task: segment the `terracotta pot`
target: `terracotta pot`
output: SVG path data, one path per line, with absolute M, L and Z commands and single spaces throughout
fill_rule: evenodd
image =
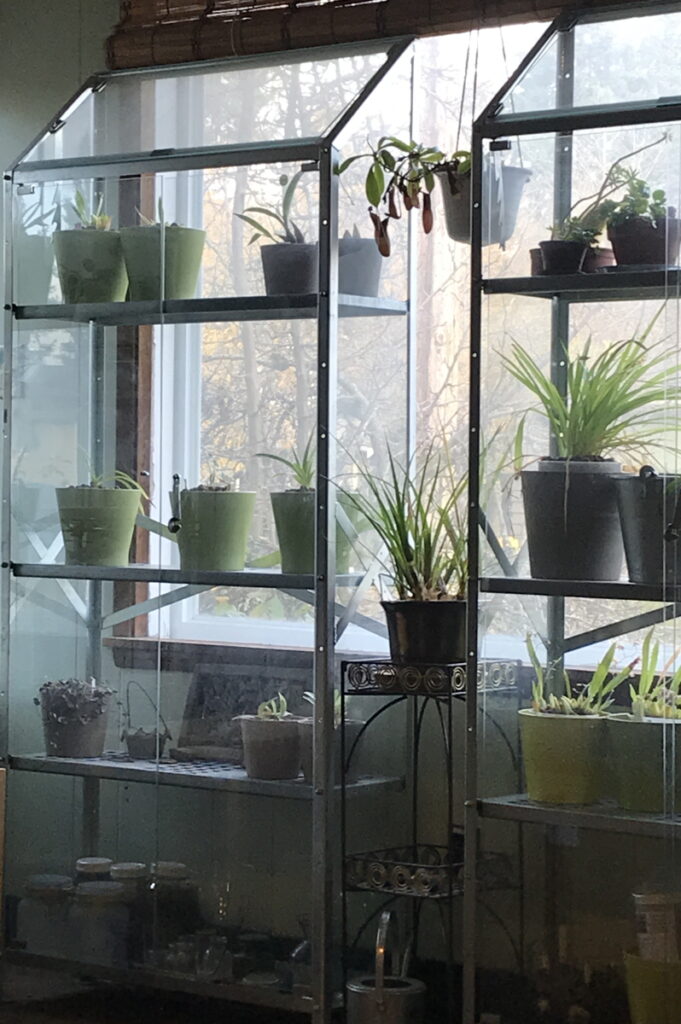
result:
M 614 266 L 616 262 L 614 252 L 611 248 L 588 247 L 582 265 L 582 272 L 587 273 L 592 273 L 607 267 Z

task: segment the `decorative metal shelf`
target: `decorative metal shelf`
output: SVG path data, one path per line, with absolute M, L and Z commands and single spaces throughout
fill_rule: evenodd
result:
M 13 306 L 14 318 L 23 321 L 55 321 L 75 323 L 94 323 L 104 326 L 202 323 L 312 319 L 318 316 L 318 296 L 314 294 L 283 296 L 253 296 L 134 302 L 32 305 Z M 339 316 L 343 318 L 403 316 L 408 312 L 408 302 L 399 300 L 361 296 L 339 295 Z
M 613 301 L 631 301 L 643 299 L 662 299 L 678 291 L 681 284 L 681 268 L 675 267 L 667 269 L 616 271 L 562 275 L 540 275 L 524 277 L 487 279 L 482 282 L 483 291 L 487 294 L 514 294 L 549 299 L 556 297 L 574 303 Z
M 544 804 L 532 801 L 525 795 L 521 794 L 479 800 L 478 807 L 481 817 L 502 820 L 518 821 L 547 826 L 567 826 L 594 830 L 652 836 L 667 836 L 670 829 L 677 829 L 681 824 L 681 816 L 669 816 L 628 812 L 606 803 L 590 806 Z
M 345 863 L 346 886 L 353 891 L 368 891 L 420 899 L 446 899 L 463 895 L 463 861 L 453 861 L 446 847 L 430 844 L 419 844 L 349 855 Z M 511 863 L 506 855 L 487 851 L 480 856 L 478 866 L 478 886 L 486 891 L 513 888 Z
M 231 763 L 200 760 L 182 762 L 165 757 L 158 762 L 151 760 L 133 760 L 121 752 L 107 752 L 100 758 L 71 758 L 49 757 L 41 754 L 10 756 L 9 761 L 10 768 L 16 771 L 46 773 L 129 782 L 147 783 L 222 791 L 280 798 L 312 800 L 313 788 L 301 776 L 294 780 L 261 780 L 249 778 L 243 768 Z M 348 796 L 355 796 L 369 790 L 402 791 L 405 782 L 399 777 L 372 776 L 359 779 L 346 785 Z
M 131 565 L 122 567 L 69 565 L 50 563 L 11 563 L 12 574 L 17 577 L 83 580 L 151 582 L 170 584 L 192 584 L 210 587 L 239 587 L 296 590 L 314 590 L 316 577 L 312 574 L 285 574 L 277 570 L 265 570 L 247 569 L 235 572 L 224 572 L 165 568 L 146 565 Z M 337 586 L 356 587 L 363 578 L 360 574 L 347 574 L 336 576 Z
M 401 694 L 427 696 L 447 696 L 466 697 L 466 668 L 465 664 L 437 665 L 401 665 L 385 660 L 343 662 L 342 668 L 346 684 L 346 695 L 381 695 Z M 518 662 L 480 661 L 478 675 L 478 689 L 483 690 L 516 690 Z
M 144 987 L 231 1001 L 282 1011 L 313 1014 L 313 1000 L 309 995 L 282 992 L 271 986 L 259 986 L 246 983 L 214 981 L 200 979 L 195 976 L 133 967 L 127 969 L 110 967 L 57 957 L 44 956 L 10 948 L 3 950 L 3 957 L 7 962 L 21 966 L 66 972 L 84 978 L 100 979 L 127 986 Z
M 639 584 L 626 581 L 582 581 L 550 580 L 522 577 L 484 577 L 480 579 L 481 591 L 489 593 L 607 599 L 614 599 L 659 602 L 666 601 L 681 602 L 681 585 Z

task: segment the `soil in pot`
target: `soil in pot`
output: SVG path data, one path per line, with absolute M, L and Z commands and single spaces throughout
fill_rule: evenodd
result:
M 265 288 L 267 296 L 299 294 L 312 294 L 318 292 L 318 248 L 317 244 L 299 243 L 281 243 L 261 246 L 261 256 L 265 281 Z
M 301 761 L 301 766 L 305 781 L 311 784 L 313 780 L 313 744 L 314 720 L 310 718 L 303 718 L 298 720 Z M 355 745 L 357 740 L 364 725 L 362 721 L 348 720 L 345 724 L 345 752 L 346 760 L 352 750 L 352 758 L 349 770 L 346 774 L 346 782 L 350 783 L 357 780 L 359 773 L 357 765 L 361 741 Z M 342 756 L 340 730 L 336 728 L 334 738 L 337 754 L 337 782 L 340 782 L 342 771 Z
M 531 170 L 506 164 L 501 166 L 501 179 L 498 178 L 492 165 L 487 163 L 483 175 L 483 193 L 487 198 L 482 215 L 482 245 L 503 244 L 512 236 L 524 187 L 531 177 Z M 446 226 L 449 237 L 458 242 L 471 243 L 471 175 L 461 175 L 443 170 L 436 172 L 441 184 Z
M 667 526 L 673 521 L 677 503 L 681 498 L 681 476 L 659 476 L 648 467 L 644 467 L 638 475 L 624 476 L 616 481 L 618 504 L 624 543 L 628 575 L 631 582 L 656 584 L 664 582 L 672 583 L 681 582 L 681 541 L 664 539 Z
M 270 494 L 281 559 L 281 567 L 283 573 L 313 573 L 315 569 L 314 533 L 315 529 L 315 494 L 314 490 L 297 489 Z M 339 524 L 336 531 L 336 570 L 338 574 L 348 573 L 351 561 L 352 544 Z M 356 528 L 361 516 L 351 502 L 340 495 L 337 499 Z
M 615 266 L 615 257 L 612 249 L 605 247 L 595 247 L 591 246 L 587 248 L 581 268 L 582 272 L 588 273 L 592 273 L 607 267 Z
M 378 296 L 381 273 L 384 261 L 373 238 L 344 237 L 339 240 L 338 287 L 339 294 L 374 297 Z
M 625 810 L 644 813 L 662 813 L 669 809 L 671 786 L 676 794 L 681 793 L 681 732 L 677 731 L 681 722 L 651 718 L 642 720 L 610 718 L 608 722 L 608 745 L 614 766 L 618 804 Z M 675 801 L 681 801 L 678 794 Z M 677 812 L 678 806 L 671 809 Z
M 611 225 L 607 229 L 608 238 L 612 245 L 618 266 L 657 265 L 677 265 L 681 238 L 681 221 L 674 216 L 660 219 L 656 224 L 644 217 L 632 218 L 621 224 Z
M 127 565 L 137 515 L 140 509 L 140 490 L 88 487 L 66 487 L 56 489 L 60 520 L 64 543 L 66 564 L 122 566 Z
M 419 601 L 400 600 L 381 602 L 386 616 L 391 660 L 399 664 L 453 664 L 466 662 L 466 622 L 467 604 L 465 600 Z
M 621 471 L 620 465 L 611 460 L 556 459 L 541 459 L 536 469 L 522 471 L 521 478 L 531 575 L 539 579 L 586 580 L 616 580 L 620 577 L 624 554 L 614 479 Z
M 555 274 L 555 275 L 577 273 L 581 270 L 586 253 L 587 247 L 579 242 L 560 240 L 546 240 L 539 242 L 544 273 L 548 275 Z
M 519 713 L 521 743 L 529 798 L 543 803 L 588 805 L 597 801 L 601 795 L 602 767 L 606 759 L 604 750 L 605 724 L 603 718 L 596 716 L 560 715 L 537 712 L 531 709 L 522 709 Z
M 255 492 L 249 492 L 202 489 L 184 489 L 180 496 L 181 520 L 182 525 L 177 537 L 182 569 L 210 570 L 227 572 L 244 570 L 247 544 L 255 503 Z
M 163 296 L 161 292 L 161 225 L 147 225 L 120 229 L 120 236 L 130 287 L 129 297 L 131 301 L 142 301 L 166 299 L 175 300 L 194 298 L 205 240 L 205 231 L 173 225 L 165 226 L 165 259 Z
M 117 231 L 105 231 L 85 229 L 55 231 L 53 238 L 57 267 L 64 303 L 68 304 L 125 301 L 128 283 L 120 236 Z
M 241 716 L 240 720 L 244 755 L 244 765 L 249 778 L 285 780 L 298 778 L 301 763 L 298 721 L 293 717 L 281 720 L 259 718 L 255 716 Z

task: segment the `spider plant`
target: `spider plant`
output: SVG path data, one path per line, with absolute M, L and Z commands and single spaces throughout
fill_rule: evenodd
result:
M 257 718 L 263 719 L 280 721 L 291 716 L 288 707 L 287 700 L 280 691 L 277 696 L 267 701 L 263 702 L 258 706 L 256 714 Z
M 388 474 L 386 479 L 376 478 L 366 466 L 359 466 L 359 472 L 368 492 L 343 491 L 348 500 L 366 520 L 383 543 L 386 553 L 382 561 L 400 600 L 431 601 L 465 597 L 468 572 L 465 514 L 461 507 L 467 491 L 467 476 L 455 478 L 452 465 L 443 465 L 443 457 L 435 456 L 432 444 L 416 474 L 410 472 L 412 465 L 402 467 L 388 448 Z M 442 473 L 447 480 L 446 494 L 441 497 Z
M 550 378 L 520 344 L 513 342 L 510 356 L 501 354 L 503 365 L 539 402 L 538 411 L 547 419 L 556 442 L 559 456 L 563 458 L 598 459 L 615 449 L 630 454 L 646 454 L 649 443 L 659 440 L 660 435 L 677 427 L 669 418 L 667 406 L 681 398 L 681 389 L 675 381 L 675 368 L 665 365 L 669 352 L 658 345 L 646 345 L 649 327 L 644 336 L 613 344 L 596 357 L 592 357 L 590 339 L 578 355 L 570 356 L 566 349 L 567 375 L 566 395 L 562 394 Z M 516 453 L 522 451 L 524 417 L 516 434 Z
M 263 237 L 276 244 L 285 243 L 289 244 L 298 243 L 305 243 L 305 237 L 296 223 L 292 221 L 290 215 L 291 207 L 295 192 L 303 172 L 299 171 L 289 179 L 287 175 L 281 175 L 279 181 L 283 191 L 281 204 L 280 208 L 272 208 L 257 206 L 245 208 L 243 212 L 235 215 L 255 230 L 249 241 L 249 245 Z M 266 217 L 272 222 L 270 226 L 260 218 Z M 250 214 L 257 214 L 259 218 L 253 218 Z
M 601 715 L 612 705 L 614 692 L 631 674 L 633 665 L 628 665 L 618 673 L 610 675 L 610 671 L 615 654 L 616 645 L 612 644 L 596 667 L 589 683 L 578 693 L 574 692 L 567 672 L 564 673 L 565 695 L 546 694 L 544 671 L 540 663 L 532 640 L 528 635 L 526 642 L 528 652 L 535 674 L 535 679 L 532 685 L 532 709 L 538 713 L 565 716 L 588 716 Z
M 283 465 L 290 470 L 299 489 L 304 490 L 310 490 L 314 489 L 315 473 L 315 461 L 314 436 L 311 434 L 302 452 L 294 447 L 290 448 L 291 458 L 267 452 L 256 453 L 257 457 L 269 458 Z
M 642 645 L 640 664 L 640 672 L 637 684 L 630 686 L 631 707 L 634 718 L 640 720 L 647 718 L 681 719 L 681 665 L 670 676 L 667 671 L 668 665 L 664 666 L 661 672 L 657 672 L 660 647 L 658 640 L 653 643 L 653 630 L 646 635 Z

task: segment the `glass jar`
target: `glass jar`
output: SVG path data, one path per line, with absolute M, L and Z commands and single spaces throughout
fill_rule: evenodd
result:
M 75 892 L 75 904 L 72 915 L 75 934 L 78 935 L 78 957 L 82 962 L 117 967 L 128 967 L 128 940 L 130 924 L 130 908 L 126 902 L 124 886 L 117 882 L 84 882 L 77 886 Z
M 162 861 L 152 865 L 152 877 L 149 884 L 150 910 L 157 945 L 163 948 L 183 937 L 195 933 L 202 925 L 199 903 L 199 895 L 198 886 L 190 877 L 187 866 L 179 862 Z
M 76 883 L 89 882 L 98 882 L 109 881 L 111 878 L 111 870 L 113 862 L 110 858 L 98 857 L 84 857 L 78 859 L 76 863 Z
M 151 935 L 151 924 L 148 908 L 147 896 L 149 880 L 149 871 L 146 865 L 140 862 L 119 862 L 111 866 L 111 880 L 122 885 L 124 892 L 124 901 L 128 907 L 130 916 L 128 940 L 128 957 L 131 964 L 141 964 Z
M 69 913 L 74 887 L 72 881 L 68 876 L 51 874 L 38 874 L 30 877 L 25 888 L 26 895 L 19 902 L 17 916 L 17 937 L 25 946 L 26 951 L 33 954 L 55 957 L 67 957 L 72 951 L 72 944 L 69 927 Z

